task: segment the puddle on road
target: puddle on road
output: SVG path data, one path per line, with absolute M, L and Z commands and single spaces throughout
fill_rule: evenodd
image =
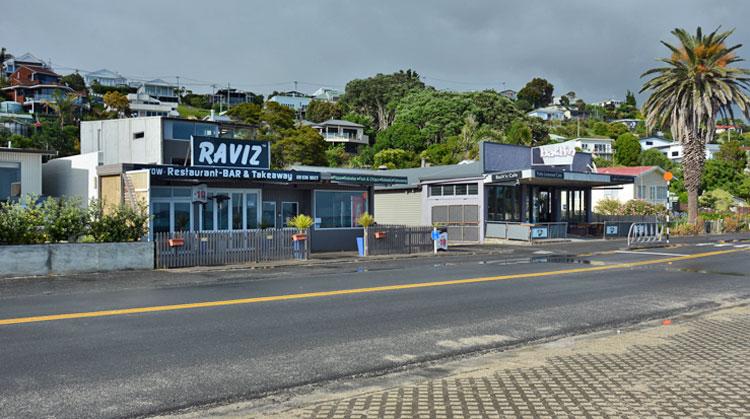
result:
M 556 264 L 584 264 L 588 265 L 602 263 L 598 262 L 564 255 L 557 255 L 553 256 L 538 256 L 523 258 L 504 259 L 500 260 L 479 261 L 478 264 L 507 265 L 530 264 L 558 263 Z
M 714 271 L 702 269 L 692 268 L 682 268 L 678 269 L 666 269 L 670 271 L 693 273 L 697 273 L 704 274 L 725 276 L 742 277 L 748 276 L 747 274 L 739 272 L 730 272 Z

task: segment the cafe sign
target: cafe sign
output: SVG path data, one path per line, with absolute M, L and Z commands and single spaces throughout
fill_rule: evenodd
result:
M 270 142 L 220 138 L 193 136 L 191 140 L 192 166 L 201 167 L 214 167 L 248 169 L 270 169 Z

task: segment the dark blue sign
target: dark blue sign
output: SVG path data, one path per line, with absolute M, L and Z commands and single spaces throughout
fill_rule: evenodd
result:
M 181 180 L 191 180 L 195 179 L 206 180 L 246 180 L 266 182 L 281 182 L 285 183 L 298 182 L 321 182 L 321 176 L 319 172 L 255 169 L 221 168 L 207 168 L 160 165 L 133 165 L 133 170 L 146 169 L 153 176 L 160 179 Z
M 191 141 L 192 159 L 192 166 L 207 167 L 220 167 L 246 169 L 270 169 L 270 142 L 209 137 L 193 136 Z

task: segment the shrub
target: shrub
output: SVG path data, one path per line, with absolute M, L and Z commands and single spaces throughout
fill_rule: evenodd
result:
M 702 232 L 702 228 L 699 228 L 698 224 L 692 224 L 685 222 L 680 222 L 670 229 L 670 234 L 675 235 L 683 236 L 692 235 L 697 235 Z
M 97 242 L 122 242 L 135 241 L 139 240 L 148 233 L 149 216 L 145 204 L 139 203 L 135 208 L 127 205 L 121 205 L 105 210 L 101 203 L 95 201 L 90 204 L 90 212 L 91 216 L 90 227 L 91 235 L 95 238 Z
M 612 198 L 605 198 L 600 200 L 599 200 L 594 210 L 596 213 L 606 215 L 617 215 L 621 214 L 622 209 L 622 205 L 619 200 Z
M 89 213 L 87 208 L 81 206 L 81 199 L 73 198 L 62 198 L 60 199 L 48 198 L 41 207 L 42 218 L 47 239 L 52 242 L 66 241 L 73 242 L 86 233 L 88 226 Z
M 13 203 L 12 202 L 0 203 L 0 243 L 7 244 L 31 244 L 44 243 L 46 239 L 44 232 L 43 220 L 41 207 L 37 203 L 36 197 L 31 196 L 27 196 L 20 201 Z
M 667 209 L 662 205 L 656 204 L 652 204 L 646 201 L 638 199 L 634 199 L 627 202 L 622 206 L 621 213 L 623 215 L 636 215 L 640 216 L 645 215 L 666 215 Z

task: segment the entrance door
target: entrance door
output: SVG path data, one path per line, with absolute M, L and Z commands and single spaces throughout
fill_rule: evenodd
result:
M 298 202 L 282 202 L 281 212 L 283 225 L 284 227 L 288 227 L 289 220 L 299 214 L 298 208 L 299 208 Z
M 532 189 L 532 193 L 530 196 L 530 220 L 534 223 L 542 223 L 553 222 L 554 220 L 553 202 L 554 198 L 553 188 L 549 187 L 544 187 L 534 186 Z

